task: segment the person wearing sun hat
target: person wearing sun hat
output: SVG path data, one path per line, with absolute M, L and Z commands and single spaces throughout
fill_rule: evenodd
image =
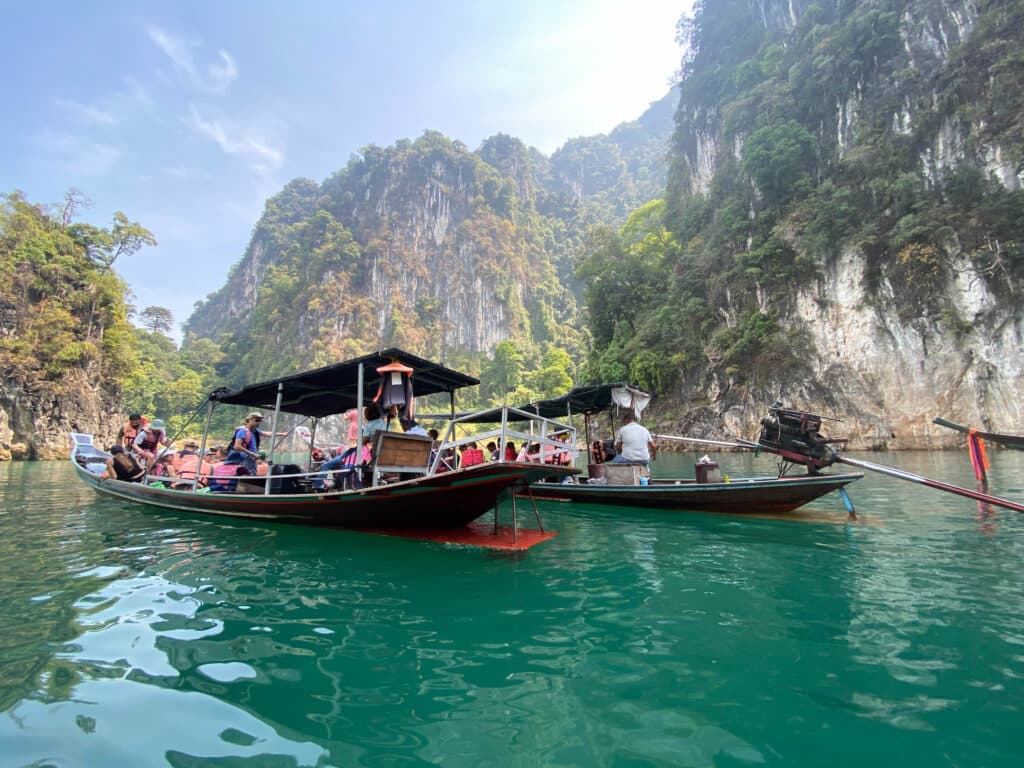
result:
M 261 437 L 286 436 L 287 432 L 270 433 L 259 428 L 263 419 L 263 414 L 257 411 L 253 411 L 246 416 L 242 425 L 236 428 L 229 450 L 240 453 L 244 457 L 243 465 L 248 469 L 250 474 L 256 475 L 256 461 L 260 451 L 259 446 Z
M 138 432 L 132 445 L 133 452 L 143 460 L 147 469 L 151 467 L 156 460 L 160 445 L 169 448 L 171 441 L 166 434 L 164 421 L 160 419 L 153 419 L 150 423 L 141 427 Z

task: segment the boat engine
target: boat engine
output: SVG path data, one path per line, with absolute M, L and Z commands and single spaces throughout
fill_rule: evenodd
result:
M 778 401 L 769 407 L 769 416 L 763 419 L 758 444 L 773 451 L 793 463 L 806 465 L 810 468 L 817 469 L 828 466 L 834 462 L 836 454 L 830 443 L 845 442 L 846 438 L 831 439 L 823 437 L 820 433 L 823 416 L 783 407 L 782 403 Z

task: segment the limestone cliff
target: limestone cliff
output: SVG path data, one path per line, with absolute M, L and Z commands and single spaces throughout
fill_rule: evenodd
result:
M 235 364 L 227 373 L 236 378 L 254 369 L 263 375 L 331 361 L 359 350 L 397 344 L 443 358 L 489 354 L 499 342 L 515 337 L 535 344 L 556 340 L 578 356 L 583 355 L 571 262 L 589 225 L 623 218 L 630 206 L 658 194 L 664 182 L 672 100 L 667 96 L 637 121 L 619 126 L 611 135 L 574 140 L 550 159 L 505 134 L 491 137 L 475 152 L 435 132 L 385 148 L 370 146 L 322 184 L 297 179 L 269 201 L 243 258 L 235 265 L 225 285 L 201 304 L 185 326 L 186 334 L 222 340 Z M 585 188 L 569 177 L 585 158 L 587 171 Z
M 723 210 L 736 205 L 746 215 L 727 222 L 744 233 L 729 244 L 746 271 L 710 308 L 732 323 L 749 310 L 779 317 L 780 335 L 799 340 L 787 365 L 742 376 L 712 365 L 703 381 L 685 378 L 677 395 L 702 404 L 680 409 L 665 401 L 657 412 L 676 428 L 718 433 L 752 436 L 768 402 L 776 399 L 844 420 L 831 431 L 851 435 L 854 448 L 930 448 L 960 444 L 961 437 L 930 422 L 936 415 L 1002 432 L 1024 428 L 1024 268 L 1018 230 L 1024 206 L 1020 192 L 1024 177 L 1023 104 L 1015 85 L 1024 73 L 1019 51 L 1024 9 L 1020 2 L 929 0 L 826 3 L 797 0 L 730 1 L 704 5 L 693 27 L 696 43 L 678 112 L 669 194 L 681 220 L 709 200 L 721 207 L 697 228 L 676 225 L 695 251 L 722 232 Z M 725 46 L 713 45 L 728 30 L 744 29 Z M 778 257 L 770 265 L 760 254 Z

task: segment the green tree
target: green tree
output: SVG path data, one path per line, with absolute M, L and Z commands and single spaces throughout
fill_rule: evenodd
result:
M 517 347 L 514 341 L 508 340 L 498 344 L 495 348 L 493 358 L 485 363 L 481 373 L 481 394 L 486 399 L 496 399 L 501 400 L 516 390 L 522 378 L 522 372 L 524 356 Z
M 151 332 L 169 333 L 173 328 L 173 314 L 169 309 L 158 306 L 148 306 L 140 314 L 140 318 L 144 327 Z
M 88 255 L 109 270 L 118 258 L 132 256 L 147 245 L 153 246 L 158 243 L 150 231 L 137 222 L 131 222 L 123 212 L 117 210 L 113 217 L 113 224 L 109 230 L 82 223 L 73 224 L 68 228 L 85 249 Z

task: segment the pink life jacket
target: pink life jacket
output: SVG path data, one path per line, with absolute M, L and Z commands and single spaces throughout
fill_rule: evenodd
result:
M 224 462 L 214 466 L 212 473 L 213 478 L 209 483 L 210 490 L 213 492 L 223 492 L 227 493 L 234 492 L 237 486 L 237 480 L 233 479 L 229 480 L 216 478 L 235 478 L 240 475 L 247 475 L 250 473 L 242 465 Z

